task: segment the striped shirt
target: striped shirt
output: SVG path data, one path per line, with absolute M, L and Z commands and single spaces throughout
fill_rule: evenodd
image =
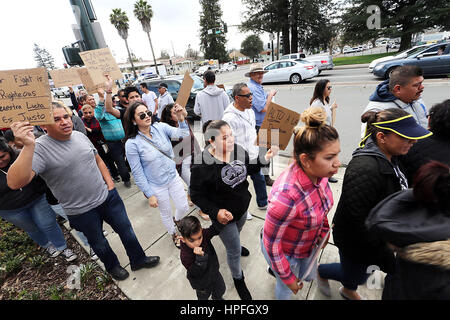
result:
M 269 203 L 264 227 L 263 240 L 265 248 L 270 258 L 273 270 L 278 273 L 285 284 L 293 283 L 297 277 L 292 272 L 287 257 L 306 258 L 310 256 L 319 237 L 324 237 L 329 229 L 327 215 L 333 205 L 333 196 L 327 178 L 322 178 L 316 186 L 298 165 L 294 163 L 287 168 L 275 182 L 269 196 Z

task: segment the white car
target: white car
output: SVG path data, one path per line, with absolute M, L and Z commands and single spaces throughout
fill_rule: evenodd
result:
M 407 57 L 422 50 L 429 45 L 419 45 L 401 52 L 395 55 L 389 56 L 384 57 L 377 59 L 374 60 L 370 63 L 368 68 L 369 72 L 373 72 L 374 67 L 379 63 L 384 62 L 391 60 L 398 59 L 402 59 Z
M 318 75 L 319 72 L 317 66 L 313 63 L 306 60 L 290 60 L 283 60 L 275 61 L 264 67 L 268 72 L 264 74 L 263 83 L 274 82 L 290 82 L 294 84 L 297 84 L 304 80 L 312 78 Z
M 237 66 L 231 63 L 227 63 L 223 65 L 219 70 L 220 73 L 225 72 L 232 71 L 236 70 Z
M 57 99 L 58 98 L 65 98 L 70 97 L 70 92 L 68 87 L 62 87 L 60 88 L 55 88 L 51 90 Z

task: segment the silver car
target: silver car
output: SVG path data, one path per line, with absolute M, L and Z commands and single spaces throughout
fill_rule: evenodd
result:
M 304 80 L 312 78 L 318 75 L 318 70 L 317 66 L 313 63 L 305 60 L 278 60 L 280 61 L 275 61 L 264 67 L 268 72 L 264 74 L 263 83 L 274 82 L 290 82 L 294 84 L 297 84 Z

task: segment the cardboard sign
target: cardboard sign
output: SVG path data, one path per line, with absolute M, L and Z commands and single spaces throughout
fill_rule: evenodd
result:
M 112 80 L 122 79 L 123 77 L 122 73 L 113 57 L 109 48 L 105 48 L 101 49 L 93 50 L 81 52 L 79 54 L 88 70 L 94 85 L 103 84 L 105 81 L 105 75 L 108 74 Z
M 9 128 L 12 123 L 19 121 L 27 121 L 32 125 L 41 125 L 54 123 L 53 114 L 51 105 L 52 99 L 47 71 L 46 68 L 36 68 L 34 69 L 26 69 L 18 70 L 0 71 L 0 128 Z
M 285 150 L 293 134 L 293 130 L 300 120 L 300 114 L 290 110 L 272 102 L 269 107 L 259 132 L 257 139 L 257 145 L 261 147 L 270 148 L 272 144 L 279 146 L 280 150 Z
M 89 73 L 87 68 L 76 68 L 77 72 L 81 80 L 81 82 L 85 88 L 88 93 L 91 94 L 97 93 L 98 88 L 100 88 L 104 86 L 104 84 L 103 84 L 106 80 L 106 77 L 102 84 L 95 84 L 94 83 Z
M 184 107 L 186 107 L 194 82 L 194 80 L 190 77 L 189 72 L 186 72 L 179 90 L 176 102 L 177 103 Z
M 73 86 L 81 84 L 82 82 L 76 68 L 71 68 L 67 69 L 63 69 L 51 70 L 49 71 L 52 79 L 56 88 Z

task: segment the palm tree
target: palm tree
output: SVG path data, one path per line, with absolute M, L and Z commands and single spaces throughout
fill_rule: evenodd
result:
M 120 36 L 125 42 L 129 58 L 135 78 L 137 79 L 137 76 L 133 62 L 130 52 L 127 40 L 128 36 L 128 28 L 129 30 L 128 18 L 125 12 L 120 9 L 113 9 L 111 14 L 110 17 L 110 21 L 114 26 L 117 30 Z
M 138 0 L 134 5 L 134 14 L 136 17 L 141 23 L 143 28 L 143 31 L 147 33 L 154 61 L 156 71 L 159 76 L 159 73 L 155 56 L 150 35 L 151 29 L 151 19 L 153 16 L 153 12 L 151 7 L 147 2 L 146 0 Z

